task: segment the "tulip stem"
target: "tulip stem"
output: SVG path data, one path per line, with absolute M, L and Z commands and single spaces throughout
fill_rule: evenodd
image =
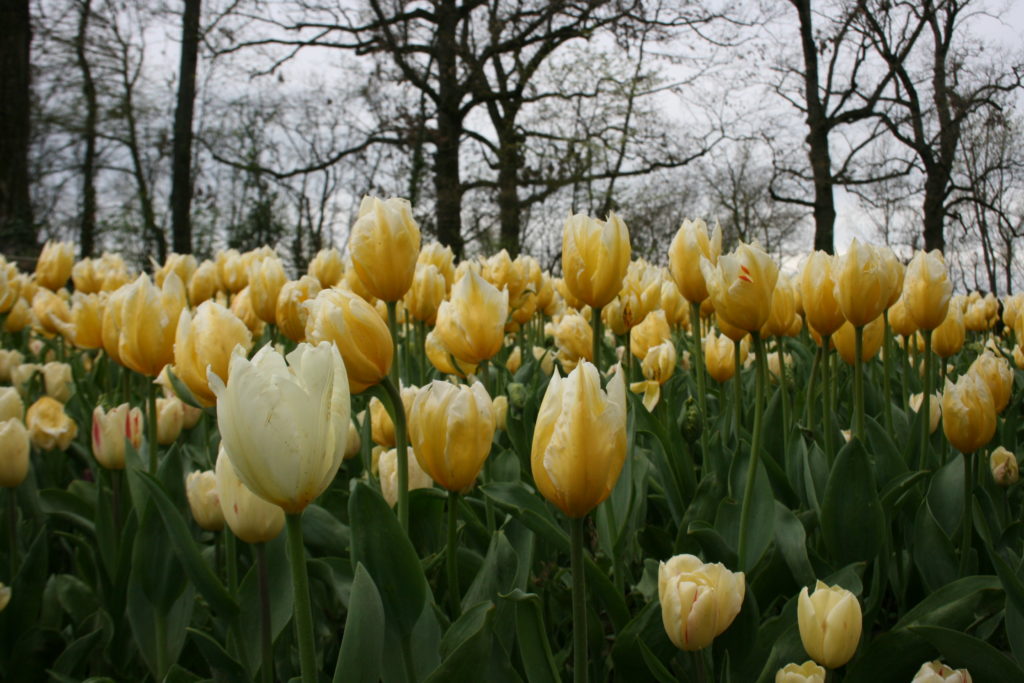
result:
M 301 674 L 303 683 L 315 683 L 317 676 L 313 632 L 313 624 L 306 562 L 301 519 L 302 512 L 286 514 L 286 520 L 288 531 L 288 548 L 292 572 L 294 595 L 294 625 L 299 648 Z
M 762 421 L 765 387 L 764 367 L 765 363 L 764 344 L 759 332 L 751 332 L 755 347 L 757 365 L 755 411 L 750 458 L 749 458 L 747 475 L 741 507 L 738 550 L 739 566 L 742 571 L 749 571 L 747 564 L 747 547 L 749 522 L 753 492 L 761 446 L 762 428 Z
M 447 571 L 448 589 L 451 606 L 451 616 L 453 622 L 461 615 L 461 600 L 459 588 L 457 554 L 457 526 L 459 493 L 452 491 L 449 491 L 447 529 Z
M 789 453 L 790 445 L 791 412 L 790 398 L 786 381 L 786 368 L 784 344 L 784 337 L 777 337 L 777 345 L 779 376 L 778 380 L 781 394 L 783 417 L 783 430 L 784 452 Z
M 924 377 L 922 403 L 919 412 L 919 416 L 923 416 L 921 432 L 921 440 L 918 465 L 919 470 L 924 468 L 928 449 L 928 442 L 930 434 L 930 406 L 931 392 L 932 356 L 931 345 L 932 347 L 932 330 L 923 330 L 924 342 Z
M 223 530 L 225 558 L 225 574 L 229 593 L 233 596 L 236 594 L 238 585 L 237 576 L 237 555 L 235 537 L 228 527 Z
M 156 387 L 154 383 L 147 378 L 147 398 L 148 412 L 147 437 L 149 453 L 149 474 L 155 476 L 157 471 L 158 461 L 157 426 L 156 393 Z
M 864 409 L 863 360 L 863 326 L 856 326 L 854 330 L 855 336 L 855 364 L 854 387 L 854 415 L 853 434 L 863 441 L 865 437 Z
M 115 549 L 119 547 L 122 530 L 121 489 L 122 470 L 110 470 L 111 488 L 111 496 L 112 514 L 115 533 L 114 541 L 115 543 Z
M 592 320 L 591 318 L 593 336 L 592 343 L 592 347 L 593 363 L 600 373 L 602 369 L 600 361 L 600 356 L 602 336 L 602 332 L 601 307 L 592 307 Z M 630 351 L 627 347 L 627 353 Z
M 822 350 L 824 363 L 822 368 L 824 399 L 823 427 L 825 447 L 828 462 L 831 466 L 835 456 L 833 424 L 833 397 L 832 386 L 833 382 L 832 367 L 832 355 L 830 347 L 831 335 L 823 335 L 822 340 Z
M 707 683 L 707 678 L 706 665 L 704 659 L 705 649 L 690 651 L 691 658 L 695 671 L 696 679 L 697 683 Z
M 273 683 L 273 644 L 271 636 L 271 612 L 268 571 L 265 543 L 255 543 L 255 551 L 257 559 L 260 603 L 260 631 L 262 664 L 261 665 L 261 682 L 266 683 Z
M 388 327 L 393 343 L 393 361 L 389 373 L 391 380 L 398 387 L 400 383 L 401 371 L 400 365 L 401 361 L 401 354 L 399 348 L 399 341 L 397 331 L 397 321 L 396 302 L 392 301 L 386 302 L 388 322 Z
M 701 448 L 701 457 L 705 467 L 708 457 L 706 419 L 707 410 L 706 403 L 706 376 L 704 359 L 700 333 L 700 304 L 690 302 L 690 312 L 692 339 L 692 354 L 695 362 L 698 406 L 700 413 L 701 434 L 700 438 Z
M 883 314 L 884 318 L 883 379 L 883 390 L 885 399 L 883 403 L 885 426 L 887 431 L 891 436 L 893 433 L 891 387 L 890 377 L 891 369 L 891 356 L 893 351 L 892 344 L 892 332 L 889 322 L 888 309 Z
M 585 572 L 583 555 L 584 533 L 584 517 L 571 519 L 571 562 L 572 584 L 574 683 L 586 683 L 588 679 L 587 660 L 587 625 Z
M 820 368 L 822 353 L 821 347 L 817 347 L 812 364 L 805 397 L 806 423 L 808 428 L 813 430 L 814 426 L 814 412 L 816 383 Z
M 973 457 L 966 453 L 962 454 L 964 469 L 964 500 L 963 523 L 959 565 L 959 577 L 963 577 L 967 575 L 969 562 L 973 529 L 973 503 L 972 505 L 974 482 L 977 476 L 975 468 L 977 463 L 977 456 Z
M 156 663 L 157 678 L 162 680 L 166 674 L 169 667 L 167 647 L 167 615 L 157 609 L 155 617 Z
M 402 529 L 408 534 L 409 528 L 408 489 L 408 460 L 407 437 L 407 422 L 401 395 L 395 383 L 389 378 L 384 378 L 382 383 L 391 401 L 393 409 L 396 441 L 397 481 L 397 512 Z
M 18 566 L 18 539 L 17 530 L 18 512 L 16 488 L 9 488 L 7 496 L 7 515 L 9 542 L 9 554 L 10 570 L 9 585 L 13 583 L 17 574 Z
M 733 398 L 734 416 L 734 430 L 737 443 L 739 443 L 742 418 L 742 396 L 741 373 L 741 345 L 734 342 L 733 346 L 734 358 L 734 370 L 732 382 L 734 394 Z

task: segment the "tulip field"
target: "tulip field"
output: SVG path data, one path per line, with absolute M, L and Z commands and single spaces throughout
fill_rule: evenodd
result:
M 36 264 L 0 263 L 0 612 L 0 679 L 7 681 L 412 681 L 979 682 L 1024 681 L 1024 504 L 1018 472 L 1024 380 L 1024 297 L 955 291 L 940 252 L 907 254 L 855 241 L 844 254 L 807 253 L 791 273 L 754 243 L 723 252 L 721 231 L 688 219 L 663 252 L 637 258 L 622 217 L 570 216 L 564 224 L 562 262 L 548 273 L 530 256 L 498 252 L 455 262 L 451 250 L 424 241 L 406 200 L 365 198 L 345 248 L 322 250 L 303 273 L 289 272 L 273 248 L 219 251 L 208 260 L 176 254 L 140 273 L 114 253 L 76 261 L 71 243 L 48 242 Z

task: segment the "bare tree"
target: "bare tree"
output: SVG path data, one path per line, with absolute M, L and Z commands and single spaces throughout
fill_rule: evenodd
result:
M 174 120 L 174 141 L 172 165 L 172 185 L 170 201 L 174 251 L 181 253 L 192 253 L 191 205 L 193 189 L 191 172 L 192 168 L 193 117 L 196 92 L 196 76 L 200 35 L 200 22 L 201 0 L 184 0 L 184 8 L 181 21 L 181 46 L 179 66 L 177 97 Z
M 32 39 L 29 0 L 5 0 L 0 7 L 0 157 L 3 161 L 0 165 L 0 241 L 7 256 L 24 260 L 33 259 L 38 250 L 29 191 L 30 93 L 30 46 Z

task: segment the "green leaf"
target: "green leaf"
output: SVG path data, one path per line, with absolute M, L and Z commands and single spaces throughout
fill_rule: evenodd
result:
M 748 546 L 745 566 L 738 569 L 748 572 L 757 564 L 770 544 L 773 537 L 775 497 L 763 463 L 759 458 L 754 475 L 754 481 L 748 521 L 747 538 Z M 734 460 L 730 474 L 735 501 L 727 499 L 722 501 L 716 519 L 715 525 L 725 539 L 738 551 L 742 508 L 742 497 L 745 487 L 751 457 L 749 452 L 740 452 Z
M 140 583 L 138 567 L 134 567 L 129 579 L 127 599 L 127 614 L 135 641 L 150 671 L 156 679 L 162 680 L 167 673 L 170 664 L 177 661 L 186 640 L 186 628 L 190 622 L 195 604 L 195 593 L 190 583 L 163 616 L 146 595 Z M 158 652 L 161 640 L 166 656 L 163 661 L 164 669 L 160 670 Z M 162 629 L 159 623 L 163 620 Z
M 391 509 L 379 494 L 363 482 L 353 480 L 349 502 L 349 516 L 352 532 L 351 557 L 354 564 L 363 564 L 378 588 L 389 624 L 393 624 L 404 637 L 409 637 L 426 604 L 428 587 L 418 556 Z
M 60 655 L 53 664 L 52 673 L 72 675 L 92 652 L 99 647 L 99 642 L 103 635 L 103 629 L 98 629 L 77 639 L 68 646 Z
M 539 596 L 517 589 L 503 598 L 515 602 L 517 642 L 520 656 L 529 683 L 558 683 L 561 679 L 550 646 L 542 613 L 542 603 Z
M 385 614 L 380 595 L 372 578 L 362 565 L 358 564 L 355 571 L 351 598 L 333 680 L 337 683 L 344 681 L 375 683 L 380 680 L 381 664 L 385 639 Z
M 816 576 L 807 554 L 806 537 L 806 532 L 803 525 L 797 518 L 793 512 L 780 503 L 776 501 L 775 506 L 775 543 L 785 562 L 797 583 L 804 586 L 811 586 L 815 584 Z
M 933 591 L 949 583 L 957 577 L 958 569 L 954 548 L 949 538 L 943 531 L 934 517 L 926 498 L 921 503 L 916 514 L 913 531 L 913 545 L 911 549 L 915 565 L 921 574 L 926 590 Z
M 271 643 L 275 642 L 292 617 L 294 604 L 293 585 L 286 547 L 286 534 L 282 534 L 265 545 L 264 551 L 267 559 L 271 625 Z M 241 655 L 246 658 L 245 665 L 248 671 L 255 672 L 260 667 L 261 627 L 258 564 L 254 562 L 239 586 L 238 599 L 240 610 L 236 618 L 241 636 L 246 641 Z
M 973 636 L 951 629 L 933 626 L 916 626 L 911 628 L 912 632 L 923 637 L 937 649 L 948 663 L 955 664 L 956 668 L 967 668 L 976 681 L 1024 681 L 1024 671 L 1001 652 L 984 641 Z
M 168 365 L 166 369 L 174 392 L 183 402 L 192 407 L 209 410 L 197 401 L 189 387 L 173 372 L 173 366 Z
M 245 668 L 238 662 L 210 635 L 200 630 L 188 627 L 187 631 L 213 673 L 230 681 L 240 683 L 251 679 Z
M 878 553 L 886 528 L 884 515 L 875 484 L 875 478 L 861 440 L 854 436 L 839 453 L 831 471 L 821 506 L 821 527 L 825 544 L 836 564 L 847 564 L 852 562 L 872 560 Z
M 484 602 L 476 605 L 465 612 L 451 626 L 442 638 L 441 645 L 442 662 L 427 678 L 428 682 L 472 680 L 480 673 L 481 667 L 490 652 L 492 637 L 490 626 L 494 616 L 495 608 L 492 602 Z
M 348 528 L 329 512 L 319 505 L 311 504 L 306 508 L 302 518 L 302 526 L 304 543 L 309 547 L 316 550 L 327 556 L 344 556 L 348 551 L 350 540 L 350 533 Z
M 936 471 L 931 480 L 928 490 L 927 498 L 930 509 L 934 518 L 947 537 L 953 538 L 957 532 L 963 516 L 964 504 L 964 457 L 957 456 Z

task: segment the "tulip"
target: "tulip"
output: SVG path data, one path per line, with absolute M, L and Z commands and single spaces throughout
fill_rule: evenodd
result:
M 278 506 L 266 501 L 249 490 L 237 475 L 229 457 L 222 446 L 219 451 L 215 468 L 216 484 L 216 492 L 223 518 L 235 536 L 245 542 L 253 544 L 269 542 L 279 535 L 285 523 L 285 512 Z
M 669 260 L 671 274 L 682 296 L 689 302 L 700 304 L 710 295 L 700 267 L 701 257 L 709 260 L 712 265 L 716 265 L 722 249 L 722 233 L 720 225 L 716 224 L 710 240 L 708 236 L 706 223 L 700 219 L 693 221 L 686 219 L 680 226 L 669 247 Z
M 42 371 L 45 390 L 48 396 L 54 398 L 62 403 L 66 403 L 71 396 L 74 388 L 71 365 L 55 361 L 43 364 Z
M 703 352 L 708 373 L 719 383 L 724 383 L 733 377 L 736 371 L 735 363 L 734 342 L 725 335 L 717 336 L 713 327 L 703 339 Z
M 802 588 L 798 601 L 798 624 L 801 640 L 806 651 L 817 663 L 829 669 L 841 667 L 851 659 L 859 643 L 862 627 L 862 613 L 860 604 L 855 595 L 839 586 L 829 586 L 818 580 L 813 594 L 809 594 L 807 587 Z
M 218 271 L 215 262 L 207 260 L 198 265 L 188 282 L 188 294 L 190 303 L 194 307 L 212 298 L 221 288 Z
M 72 295 L 72 303 L 68 323 L 57 324 L 60 332 L 77 347 L 81 349 L 94 349 L 102 347 L 102 318 L 106 295 L 83 294 L 77 292 Z
M 264 328 L 264 322 L 260 319 L 252 305 L 251 291 L 248 285 L 233 296 L 230 303 L 230 309 L 233 314 L 240 319 L 253 334 L 258 337 L 261 336 Z
M 250 331 L 241 320 L 221 304 L 208 300 L 199 305 L 193 317 L 186 308 L 181 311 L 176 331 L 173 351 L 174 373 L 189 389 L 196 401 L 205 406 L 215 405 L 216 398 L 208 382 L 208 372 L 212 372 L 224 382 L 228 379 L 229 362 L 235 346 L 240 345 L 246 353 L 251 349 L 253 343 Z
M 12 370 L 20 365 L 24 362 L 25 358 L 21 352 L 14 350 L 0 349 L 0 382 L 11 382 Z
M 119 470 L 125 468 L 125 440 L 128 439 L 134 449 L 138 449 L 141 445 L 143 430 L 143 418 L 140 409 L 124 403 L 105 412 L 101 406 L 96 406 L 92 415 L 92 429 L 91 433 L 93 454 L 99 464 L 108 469 Z
M 581 360 L 593 361 L 593 331 L 591 327 L 581 315 L 574 313 L 563 315 L 554 332 L 555 343 L 558 349 L 557 358 L 565 371 L 571 372 Z
M 498 395 L 491 403 L 495 429 L 503 431 L 507 429 L 507 422 L 509 401 L 509 397 L 504 395 Z
M 1019 465 L 1016 457 L 1014 453 L 999 445 L 990 455 L 990 468 L 993 479 L 998 486 L 1005 487 L 1010 486 L 1018 481 L 1019 477 Z
M 16 333 L 21 331 L 30 324 L 32 319 L 31 309 L 25 298 L 19 298 L 15 303 L 8 313 L 3 325 L 4 331 Z
M 344 458 L 346 460 L 353 458 L 361 453 L 361 440 L 360 431 L 356 423 L 353 421 L 349 423 L 348 436 L 346 443 L 346 448 Z
M 641 365 L 641 370 L 645 380 L 640 382 L 635 382 L 630 385 L 631 392 L 643 394 L 643 404 L 649 412 L 653 411 L 660 399 L 661 387 L 673 374 L 676 366 L 677 358 L 675 347 L 670 340 L 649 349 L 646 354 Z
M 436 242 L 432 242 L 422 246 L 416 262 L 418 266 L 428 265 L 434 265 L 444 277 L 446 282 L 446 286 L 449 290 L 456 280 L 454 262 L 454 255 L 450 247 L 442 245 Z
M 938 426 L 941 415 L 941 394 L 935 393 L 929 403 L 929 434 L 934 433 Z M 909 399 L 909 404 L 911 408 L 916 413 L 920 412 L 923 401 L 923 393 L 919 393 L 912 395 Z
M 647 315 L 642 322 L 631 330 L 629 342 L 632 355 L 642 360 L 646 357 L 649 349 L 670 340 L 671 336 L 671 331 L 664 311 L 658 310 Z
M 885 332 L 884 317 L 880 316 L 863 327 L 863 335 L 861 361 L 867 362 L 876 356 L 883 345 Z M 832 337 L 836 350 L 847 364 L 853 366 L 856 360 L 855 329 L 851 322 L 845 322 Z
M 380 453 L 378 461 L 378 469 L 382 495 L 389 506 L 394 507 L 398 500 L 398 472 L 397 449 L 393 448 Z M 417 457 L 411 457 L 408 461 L 408 486 L 407 490 L 411 491 L 416 489 L 431 488 L 433 484 L 429 474 L 424 471 L 420 465 Z
M 17 266 L 6 261 L 0 253 L 0 313 L 8 313 L 21 296 L 21 280 L 18 276 Z
M 809 256 L 803 267 L 800 285 L 802 302 L 807 322 L 823 336 L 829 336 L 836 332 L 845 321 L 841 308 L 835 297 L 835 289 L 838 270 L 835 258 L 823 251 L 816 251 Z
M 855 237 L 847 252 L 835 262 L 835 297 L 844 316 L 854 327 L 862 327 L 875 320 L 890 306 L 890 299 L 897 297 L 897 272 L 885 257 L 880 249 L 868 244 L 862 244 Z
M 469 374 L 474 374 L 478 365 L 461 362 L 451 354 L 443 344 L 436 330 L 433 330 L 426 335 L 424 346 L 427 357 L 433 366 L 441 373 L 464 378 Z
M 759 332 L 765 323 L 771 311 L 771 301 L 778 277 L 778 267 L 766 253 L 757 246 L 741 243 L 735 252 L 721 256 L 716 265 L 706 258 L 701 259 L 701 269 L 717 314 L 731 325 L 750 332 Z
M 674 327 L 680 326 L 689 327 L 689 308 L 686 301 L 681 294 L 674 281 L 670 279 L 666 279 L 661 283 L 660 299 L 662 308 L 670 325 Z
M 942 400 L 943 429 L 946 436 L 952 445 L 963 453 L 971 453 L 986 445 L 994 435 L 996 426 L 996 411 L 991 391 L 985 381 L 975 373 L 969 372 L 959 377 L 955 385 L 947 378 Z
M 24 413 L 24 404 L 20 395 L 15 387 L 0 387 L 0 421 L 5 421 L 11 419 L 15 419 L 22 420 Z
M 1002 413 L 1010 399 L 1013 388 L 1014 374 L 1008 362 L 1005 358 L 995 356 L 991 351 L 987 350 L 974 360 L 970 367 L 970 371 L 978 375 L 988 386 L 992 395 L 996 413 Z
M 218 279 L 222 286 L 232 293 L 240 292 L 248 283 L 248 274 L 245 263 L 240 253 L 235 249 L 217 252 L 215 263 L 218 273 Z
M 397 442 L 394 424 L 383 403 L 374 396 L 369 403 L 369 410 L 371 421 L 371 438 L 376 444 L 389 448 L 395 447 Z M 408 415 L 420 389 L 414 386 L 407 387 L 403 386 L 400 391 L 405 414 Z
M 114 291 L 109 295 L 103 310 L 101 322 L 101 336 L 104 352 L 120 365 L 120 333 L 122 325 L 122 305 L 128 293 L 128 287 L 124 286 Z
M 344 274 L 344 263 L 340 253 L 336 248 L 327 248 L 320 250 L 310 262 L 308 268 L 308 274 L 317 280 L 322 288 L 329 288 L 335 286 L 341 281 Z
M 175 442 L 183 429 L 184 423 L 184 404 L 178 397 L 156 399 L 157 423 L 157 444 L 166 446 Z
M 532 445 L 531 465 L 534 479 L 540 493 L 570 518 L 581 518 L 606 499 L 617 481 L 625 458 L 626 436 L 625 386 L 620 367 L 616 369 L 606 391 L 601 389 L 597 368 L 588 362 L 582 362 L 563 379 L 556 370 L 550 381 L 539 410 Z
M 508 290 L 500 292 L 471 270 L 455 283 L 448 301 L 441 302 L 437 315 L 436 331 L 443 346 L 460 361 L 475 365 L 491 358 L 500 351 L 504 338 L 504 329 L 508 314 Z
M 186 495 L 194 519 L 199 527 L 208 531 L 219 531 L 224 528 L 225 520 L 218 494 L 216 473 L 212 471 L 194 471 L 189 474 L 186 480 Z
M 351 230 L 349 241 L 349 251 L 355 273 L 373 296 L 390 303 L 400 300 L 411 286 L 420 248 L 420 230 L 412 216 L 410 203 L 406 199 L 392 198 L 385 201 L 367 196 L 362 199 L 357 219 Z
M 795 309 L 794 287 L 789 277 L 784 275 L 780 275 L 771 299 L 771 309 L 769 317 L 761 330 L 761 336 L 774 336 L 778 337 L 787 336 L 796 316 Z
M 964 325 L 967 330 L 973 332 L 979 332 L 989 329 L 989 321 L 987 316 L 987 312 L 984 300 L 979 299 L 970 303 L 964 316 Z
M 435 324 L 439 306 L 447 294 L 446 281 L 438 269 L 432 264 L 417 266 L 411 287 L 407 293 L 404 301 L 409 314 L 416 320 L 424 322 L 429 325 Z
M 287 337 L 295 342 L 300 342 L 305 340 L 309 309 L 303 304 L 307 301 L 316 297 L 321 290 L 321 286 L 316 278 L 307 275 L 298 280 L 285 283 L 279 293 L 276 307 L 275 318 L 279 330 Z
M 625 335 L 629 332 L 629 328 L 626 324 L 623 314 L 623 306 L 621 298 L 615 298 L 608 304 L 601 309 L 601 317 L 604 324 L 614 335 L 619 336 Z
M 287 280 L 283 264 L 280 259 L 275 256 L 251 263 L 249 267 L 249 294 L 253 309 L 258 317 L 266 323 L 275 324 L 277 302 L 280 291 Z
M 77 434 L 78 430 L 77 424 L 65 413 L 63 404 L 49 396 L 42 396 L 26 411 L 25 424 L 32 442 L 35 446 L 44 451 L 56 450 L 66 450 Z
M 621 301 L 623 322 L 627 330 L 632 328 L 642 322 L 648 314 L 660 307 L 661 283 L 661 272 L 641 258 L 630 263 L 622 283 L 622 289 L 617 298 Z
M 619 294 L 630 262 L 631 251 L 628 230 L 624 222 L 613 212 L 606 221 L 591 218 L 583 214 L 570 215 L 565 222 L 563 232 L 562 267 L 566 287 L 572 295 L 587 305 L 596 308 L 603 307 Z
M 972 683 L 973 680 L 968 670 L 964 669 L 955 670 L 938 660 L 924 663 L 912 679 L 911 683 Z
M 355 294 L 341 289 L 323 290 L 312 300 L 305 304 L 309 311 L 306 327 L 306 337 L 312 343 L 333 342 L 339 350 L 343 359 L 351 393 L 358 394 L 387 377 L 393 360 L 394 348 L 391 336 L 385 323 L 370 304 Z
M 36 363 L 22 363 L 11 370 L 11 382 L 13 386 L 23 398 L 28 398 L 31 383 L 34 377 L 42 372 L 42 366 Z
M 49 335 L 59 334 L 62 328 L 71 323 L 71 312 L 66 300 L 48 289 L 39 289 L 35 294 L 32 300 L 32 311 L 38 324 L 38 329 Z
M 745 593 L 745 576 L 743 572 L 731 572 L 722 564 L 705 564 L 696 556 L 685 554 L 673 557 L 667 562 L 659 563 L 658 591 L 662 609 L 663 625 L 670 639 L 678 648 L 688 651 L 700 650 L 710 645 L 712 641 L 730 626 L 741 609 Z
M 937 250 L 930 252 L 918 251 L 907 267 L 904 283 L 904 300 L 909 317 L 920 330 L 936 330 L 946 317 L 952 292 L 952 283 L 949 279 L 947 267 L 941 253 Z
M 184 288 L 180 279 L 175 273 L 168 273 L 162 289 L 157 289 L 145 275 L 141 275 L 126 291 L 121 306 L 120 331 L 118 349 L 121 363 L 133 370 L 149 377 L 157 377 L 165 365 L 173 361 L 175 334 L 180 315 L 186 304 Z
M 0 419 L 0 487 L 7 488 L 14 488 L 20 485 L 27 477 L 29 466 L 30 440 L 29 433 L 19 416 L 6 419 Z
M 42 250 L 36 264 L 35 278 L 39 285 L 53 291 L 57 290 L 64 286 L 71 275 L 74 262 L 74 248 L 72 242 L 63 242 L 47 241 Z
M 932 350 L 942 359 L 948 358 L 961 350 L 965 341 L 966 330 L 961 307 L 957 305 L 949 305 L 947 316 L 942 322 L 932 333 Z M 958 298 L 953 298 L 953 304 L 958 303 Z
M 791 663 L 778 670 L 775 677 L 775 683 L 825 683 L 826 677 L 826 670 L 817 664 L 813 660 L 809 660 L 800 665 Z
M 509 373 L 514 375 L 518 371 L 522 364 L 522 347 L 516 346 L 506 359 L 505 366 Z
M 11 588 L 7 586 L 0 582 L 0 613 L 6 608 L 10 601 L 11 597 Z

